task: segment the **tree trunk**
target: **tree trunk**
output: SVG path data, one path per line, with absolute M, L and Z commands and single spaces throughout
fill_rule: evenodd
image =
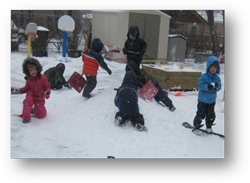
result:
M 213 52 L 215 55 L 215 56 L 219 57 L 219 45 L 217 35 L 214 24 L 214 11 L 212 10 L 206 10 L 208 18 L 208 24 L 210 28 L 210 33 L 212 38 L 213 44 Z

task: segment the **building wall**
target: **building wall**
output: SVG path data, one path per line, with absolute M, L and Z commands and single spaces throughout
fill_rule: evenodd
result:
M 167 61 L 175 61 L 184 62 L 185 60 L 186 43 L 186 39 L 185 39 L 181 37 L 176 37 L 178 36 L 170 38 L 169 37 L 168 52 L 167 57 Z
M 159 34 L 158 53 L 157 57 L 160 59 L 165 59 L 166 61 L 167 56 L 168 38 L 170 18 L 171 17 L 159 11 L 153 10 L 131 10 L 105 11 L 93 10 L 92 33 L 92 39 L 98 37 L 102 40 L 105 45 L 110 46 L 108 45 L 116 46 L 121 49 L 122 49 L 127 38 L 127 33 L 129 26 L 129 12 L 148 14 L 159 15 L 161 16 L 161 20 Z M 124 54 L 120 53 L 110 53 L 107 55 L 116 59 L 122 59 Z

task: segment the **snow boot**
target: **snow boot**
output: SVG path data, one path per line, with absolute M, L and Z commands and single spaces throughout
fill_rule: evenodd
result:
M 23 122 L 25 124 L 29 123 L 29 120 L 27 119 L 23 119 L 22 123 Z
M 206 131 L 209 133 L 212 133 L 213 131 L 211 127 L 206 127 Z
M 147 132 L 148 131 L 147 127 L 146 127 L 143 125 L 139 123 L 138 123 L 136 124 L 135 125 L 135 129 L 139 131 L 146 131 Z
M 176 109 L 173 105 L 167 108 L 172 112 L 174 112 Z
M 127 118 L 121 113 L 119 112 L 117 112 L 115 116 L 115 119 L 114 124 L 118 126 L 120 126 L 124 124 Z
M 208 133 L 212 133 L 213 132 L 212 127 L 212 126 L 216 124 L 212 124 L 206 123 L 206 130 Z
M 119 116 L 115 118 L 114 124 L 118 126 L 121 125 L 122 119 L 122 118 L 123 117 Z
M 85 94 L 81 95 L 85 98 L 89 99 L 93 97 L 89 94 L 90 95 L 83 95 Z

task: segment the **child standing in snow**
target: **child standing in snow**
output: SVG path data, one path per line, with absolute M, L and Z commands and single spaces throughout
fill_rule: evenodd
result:
M 217 93 L 221 88 L 221 81 L 219 76 L 218 75 L 220 72 L 220 64 L 218 58 L 214 56 L 210 56 L 207 60 L 207 62 L 206 73 L 202 74 L 200 77 L 198 82 L 199 88 L 197 111 L 196 115 L 194 119 L 193 124 L 195 128 L 199 128 L 203 126 L 204 125 L 201 125 L 203 119 L 206 118 L 206 128 L 208 132 L 212 132 L 212 127 L 213 123 L 215 120 L 215 113 L 214 109 L 216 100 Z
M 139 38 L 140 35 L 138 26 L 134 25 L 131 25 L 129 28 L 127 35 L 127 40 L 125 41 L 123 51 L 124 55 L 127 55 L 127 61 L 133 61 L 137 63 L 138 68 L 140 68 L 140 64 L 142 60 L 142 58 L 147 48 L 147 43 L 141 38 Z M 126 67 L 126 70 L 128 70 L 128 67 Z
M 109 69 L 102 56 L 100 53 L 103 48 L 103 44 L 99 38 L 94 38 L 91 45 L 91 48 L 85 51 L 82 56 L 82 60 L 84 63 L 83 67 L 82 74 L 85 74 L 87 79 L 87 82 L 84 88 L 83 93 L 83 97 L 89 98 L 91 97 L 90 93 L 93 91 L 96 86 L 97 82 L 96 78 L 98 67 L 99 69 L 99 65 L 105 70 L 107 71 L 110 76 L 112 73 L 110 69 Z
M 51 89 L 49 83 L 48 84 L 48 79 L 45 75 L 41 74 L 42 68 L 42 67 L 38 60 L 29 57 L 25 59 L 22 65 L 23 69 L 23 72 L 27 77 L 26 85 L 23 88 L 17 89 L 12 93 L 18 94 L 27 93 L 25 98 L 23 102 L 23 111 L 21 116 L 19 117 L 23 118 L 23 123 L 28 123 L 31 119 L 31 113 L 33 113 L 36 117 L 41 119 L 45 117 L 47 113 L 45 106 L 45 97 L 47 100 L 50 96 Z
M 71 89 L 71 87 L 66 81 L 63 75 L 65 69 L 65 65 L 62 63 L 57 64 L 55 67 L 54 67 L 47 69 L 44 73 L 47 77 L 48 78 L 51 89 L 54 90 L 61 89 L 63 86 L 68 88 Z
M 157 102 L 166 107 L 172 112 L 176 110 L 176 109 L 174 106 L 172 101 L 163 90 L 159 84 L 159 83 L 152 75 L 148 74 L 145 70 L 141 69 L 138 68 L 136 63 L 133 61 L 131 61 L 128 63 L 130 67 L 129 70 L 132 69 L 137 76 L 137 78 L 139 82 L 138 86 L 141 88 L 142 88 L 141 84 L 145 85 L 149 80 L 151 80 L 157 89 L 158 91 L 154 98 Z
M 115 98 L 115 105 L 119 108 L 119 112 L 116 113 L 115 118 L 115 124 L 120 126 L 120 125 L 124 124 L 125 121 L 130 119 L 133 125 L 137 130 L 142 131 L 146 131 L 147 129 L 144 125 L 144 120 L 143 115 L 139 113 L 138 98 L 137 90 L 138 86 L 138 82 L 135 76 L 132 71 L 128 71 L 125 75 L 122 84 L 118 89 Z

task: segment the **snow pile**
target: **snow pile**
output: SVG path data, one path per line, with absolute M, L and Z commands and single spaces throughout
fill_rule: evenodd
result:
M 200 137 L 192 133 L 190 129 L 187 129 L 182 126 L 182 122 L 186 121 L 192 124 L 197 108 L 197 103 L 198 91 L 184 92 L 183 96 L 177 97 L 173 95 L 177 92 L 169 92 L 169 97 L 173 102 L 177 110 L 172 112 L 158 104 L 154 99 L 150 102 L 146 102 L 139 98 L 139 105 L 140 111 L 144 116 L 145 124 L 148 128 L 148 133 L 136 131 L 129 123 L 122 127 L 118 127 L 114 125 L 114 118 L 115 114 L 118 110 L 114 104 L 114 97 L 117 92 L 113 89 L 119 87 L 123 79 L 125 72 L 125 64 L 112 61 L 106 61 L 109 67 L 112 71 L 112 75 L 108 75 L 106 71 L 99 68 L 97 78 L 97 86 L 92 93 L 94 97 L 88 100 L 84 98 L 77 92 L 73 89 L 70 90 L 65 88 L 57 91 L 52 91 L 51 96 L 46 102 L 47 116 L 43 119 L 32 118 L 30 124 L 23 124 L 22 119 L 14 115 L 22 113 L 22 102 L 26 95 L 11 95 L 11 158 L 107 158 L 107 156 L 113 156 L 117 158 L 204 158 L 208 157 L 217 158 L 224 158 L 224 139 L 211 135 L 204 137 Z M 20 88 L 25 85 L 24 75 L 21 66 L 23 61 L 26 57 L 26 53 L 13 53 L 11 55 L 11 86 Z M 221 71 L 222 89 L 218 94 L 215 110 L 216 114 L 216 124 L 213 128 L 215 132 L 224 134 L 224 104 L 223 100 L 224 82 L 224 65 L 221 65 Z M 67 81 L 74 71 L 81 73 L 83 63 L 80 56 L 79 58 L 70 58 L 71 62 L 65 63 L 66 68 L 64 75 Z M 43 71 L 58 64 L 57 59 L 61 57 L 61 53 L 55 53 L 49 52 L 48 57 L 37 58 L 43 66 Z M 184 70 L 188 70 L 205 72 L 206 63 L 195 64 L 193 60 L 186 60 Z M 171 62 L 173 70 L 178 70 L 179 66 L 177 62 Z M 165 69 L 168 65 L 161 66 Z

